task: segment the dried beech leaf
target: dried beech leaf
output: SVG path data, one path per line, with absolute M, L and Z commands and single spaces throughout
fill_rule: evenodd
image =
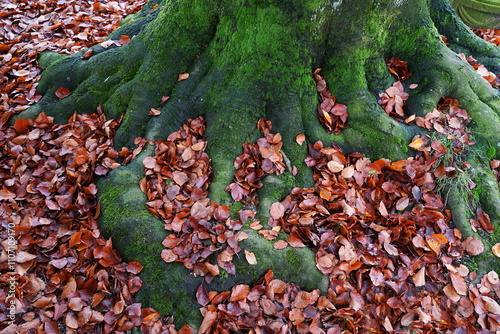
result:
M 270 214 L 273 219 L 279 219 L 283 217 L 285 212 L 285 209 L 282 203 L 278 202 L 276 202 L 272 204 L 270 208 Z
M 419 287 L 420 286 L 424 286 L 426 283 L 425 274 L 426 272 L 425 267 L 422 267 L 419 271 L 412 276 L 413 281 L 415 285 L 415 286 Z
M 71 93 L 68 89 L 64 87 L 61 87 L 56 90 L 55 95 L 60 99 L 62 99 L 70 95 Z
M 450 276 L 451 282 L 454 288 L 459 295 L 465 296 L 467 293 L 467 285 L 464 279 L 464 278 L 457 274 L 452 272 L 449 272 Z
M 246 250 L 244 250 L 244 253 L 247 261 L 250 265 L 254 265 L 257 264 L 257 261 L 255 256 L 253 252 L 250 252 Z
M 183 74 L 179 74 L 178 79 L 178 81 L 182 81 L 187 79 L 188 77 L 189 79 L 189 73 L 181 73 Z
M 495 256 L 500 257 L 500 243 L 496 243 L 496 244 L 492 246 L 492 251 Z

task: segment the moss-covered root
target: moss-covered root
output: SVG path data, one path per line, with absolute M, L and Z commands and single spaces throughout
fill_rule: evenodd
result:
M 186 268 L 180 263 L 174 263 L 168 264 L 161 259 L 162 243 L 167 234 L 164 228 L 163 222 L 155 219 L 145 207 L 146 197 L 138 187 L 138 183 L 143 174 L 143 168 L 141 163 L 134 163 L 133 165 L 115 170 L 106 178 L 98 181 L 99 197 L 102 207 L 102 212 L 100 220 L 100 229 L 106 237 L 112 238 L 114 246 L 126 260 L 135 260 L 140 262 L 144 267 L 140 275 L 143 285 L 136 297 L 136 301 L 142 303 L 144 307 L 151 306 L 165 316 L 174 316 L 177 323 L 181 324 L 187 323 L 194 327 L 198 326 L 201 320 L 199 312 L 199 305 L 194 297 L 194 293 L 202 280 L 192 276 Z M 138 161 L 142 161 L 143 156 L 138 157 Z
M 474 181 L 479 183 L 477 192 L 480 199 L 479 203 L 485 211 L 489 212 L 494 228 L 494 232 L 490 234 L 483 231 L 474 231 L 471 226 L 470 220 L 473 216 L 474 205 L 471 201 L 471 194 L 467 186 L 463 187 L 455 185 L 451 185 L 445 189 L 445 197 L 448 205 L 452 212 L 452 217 L 453 221 L 457 227 L 462 233 L 464 239 L 468 237 L 475 237 L 479 239 L 483 242 L 485 249 L 483 253 L 477 256 L 472 257 L 478 272 L 478 278 L 492 270 L 497 272 L 500 267 L 500 259 L 492 254 L 492 246 L 500 241 L 499 217 L 500 209 L 500 193 L 495 179 L 491 172 L 483 169 L 480 173 L 475 173 Z
M 430 0 L 430 13 L 435 26 L 442 35 L 446 36 L 451 48 L 457 53 L 461 52 L 467 55 L 471 55 L 493 72 L 500 73 L 500 48 L 476 36 L 463 22 L 456 14 L 450 2 L 448 1 Z

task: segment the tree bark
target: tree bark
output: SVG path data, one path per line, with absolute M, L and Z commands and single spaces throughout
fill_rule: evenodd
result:
M 474 120 L 473 129 L 482 156 L 470 157 L 476 171 L 471 177 L 478 186 L 479 202 L 496 223 L 500 218 L 500 194 L 487 158 L 499 157 L 500 133 L 500 95 L 451 49 L 471 54 L 493 70 L 500 70 L 500 51 L 471 33 L 457 17 L 447 0 L 360 0 L 338 1 L 316 0 L 265 1 L 193 0 L 158 0 L 149 2 L 143 10 L 127 20 L 109 39 L 118 40 L 123 34 L 133 38 L 126 46 L 94 46 L 91 58 L 82 59 L 83 52 L 68 56 L 43 54 L 39 62 L 45 69 L 38 88 L 45 95 L 41 101 L 20 116 L 27 119 L 43 111 L 63 123 L 74 111 L 91 113 L 102 103 L 107 117 L 125 116 L 115 139 L 115 145 L 131 147 L 134 139 L 140 136 L 152 141 L 163 140 L 187 119 L 204 116 L 207 122 L 207 152 L 211 159 L 215 176 L 210 188 L 210 199 L 221 204 L 234 204 L 224 188 L 233 181 L 233 159 L 241 153 L 242 142 L 254 142 L 260 136 L 255 126 L 260 118 L 270 119 L 283 138 L 283 153 L 300 172 L 293 176 L 290 170 L 280 176 L 268 177 L 260 193 L 260 215 L 265 218 L 270 204 L 281 199 L 294 187 L 312 186 L 311 172 L 305 165 L 306 147 L 294 143 L 297 134 L 305 134 L 309 142 L 323 141 L 326 146 L 337 142 L 346 153 L 358 151 L 372 158 L 402 159 L 412 154 L 407 145 L 420 128 L 395 121 L 386 114 L 377 103 L 378 95 L 395 82 L 383 60 L 395 57 L 407 61 L 413 74 L 406 84 L 418 84 L 408 101 L 409 111 L 420 116 L 433 110 L 442 96 L 458 99 Z M 138 299 L 167 315 L 173 314 L 177 323 L 199 324 L 200 317 L 194 295 L 201 279 L 193 277 L 180 263 L 166 264 L 159 256 L 166 233 L 161 222 L 150 215 L 145 206 L 146 198 L 139 188 L 139 181 L 143 176 L 142 160 L 153 152 L 150 147 L 127 166 L 114 171 L 99 182 L 99 198 L 102 204 L 101 228 L 126 258 L 138 260 L 145 266 L 142 276 L 145 282 Z M 314 254 L 305 250 L 274 251 L 268 242 L 253 235 L 243 246 L 258 253 L 259 269 L 248 271 L 240 263 L 236 276 L 214 281 L 212 289 L 222 290 L 238 283 L 254 281 L 268 269 L 273 269 L 277 277 L 309 289 L 320 287 L 324 292 L 327 283 L 315 268 Z M 349 128 L 338 135 L 326 133 L 316 117 L 318 98 L 311 72 L 320 67 L 334 96 L 349 108 Z M 468 201 L 467 194 L 457 187 L 450 190 L 449 203 L 454 215 L 454 221 L 466 236 L 478 236 L 490 245 L 500 241 L 498 229 L 486 238 L 472 231 L 464 204 Z M 497 259 L 490 252 L 481 258 L 480 269 L 499 268 Z M 60 87 L 67 87 L 72 94 L 59 100 L 54 93 Z M 151 108 L 161 109 L 161 116 L 147 116 Z M 441 40 L 440 33 L 447 35 L 451 43 L 450 48 Z M 189 79 L 177 81 L 180 73 L 189 73 Z M 168 102 L 160 108 L 162 96 L 170 96 Z

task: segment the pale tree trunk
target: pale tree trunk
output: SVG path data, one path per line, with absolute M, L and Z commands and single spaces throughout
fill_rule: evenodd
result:
M 500 143 L 500 95 L 449 48 L 471 54 L 493 70 L 500 70 L 500 50 L 476 37 L 457 19 L 447 0 L 346 0 L 342 1 L 310 0 L 270 1 L 164 0 L 151 2 L 110 37 L 116 41 L 124 34 L 133 38 L 125 46 L 95 46 L 91 57 L 82 60 L 83 52 L 69 56 L 43 54 L 39 62 L 45 69 L 39 88 L 44 98 L 20 117 L 32 117 L 43 111 L 63 123 L 75 112 L 93 112 L 100 103 L 108 117 L 125 116 L 115 139 L 116 145 L 132 147 L 135 137 L 145 137 L 149 140 L 163 140 L 189 118 L 205 116 L 207 124 L 207 152 L 212 161 L 215 176 L 210 189 L 210 199 L 223 204 L 233 204 L 224 187 L 232 182 L 234 158 L 241 153 L 241 143 L 254 141 L 261 136 L 255 126 L 260 118 L 269 119 L 283 138 L 283 150 L 292 165 L 299 167 L 297 176 L 290 173 L 266 178 L 260 194 L 261 214 L 264 218 L 270 203 L 280 200 L 294 187 L 312 186 L 311 172 L 303 162 L 307 152 L 306 146 L 294 145 L 295 137 L 303 133 L 311 143 L 321 140 L 326 145 L 336 142 L 346 153 L 358 151 L 372 158 L 403 159 L 412 154 L 407 145 L 420 128 L 395 121 L 386 114 L 377 103 L 378 95 L 395 82 L 383 60 L 395 57 L 407 61 L 413 74 L 407 82 L 417 84 L 408 101 L 409 111 L 421 116 L 432 110 L 443 96 L 458 99 L 472 116 L 476 142 L 489 154 L 469 158 L 476 171 L 472 176 L 479 189 L 480 203 L 495 223 L 500 219 L 500 194 L 486 157 L 497 157 Z M 166 264 L 159 256 L 166 233 L 161 222 L 150 215 L 145 205 L 146 198 L 139 188 L 139 180 L 144 177 L 142 160 L 153 152 L 151 146 L 128 166 L 119 168 L 99 182 L 99 198 L 102 204 L 101 228 L 126 258 L 140 261 L 145 267 L 142 277 L 145 282 L 138 299 L 167 315 L 174 314 L 177 323 L 199 324 L 200 318 L 194 292 L 202 279 L 193 277 L 180 263 Z M 250 270 L 240 263 L 235 277 L 215 279 L 212 289 L 226 289 L 237 283 L 252 283 L 268 269 L 274 269 L 276 277 L 298 284 L 307 289 L 319 287 L 325 292 L 327 281 L 315 267 L 313 252 L 304 249 L 275 251 L 267 241 L 253 236 L 241 244 L 257 254 L 259 265 Z M 316 117 L 318 97 L 312 72 L 319 67 L 337 101 L 349 107 L 349 128 L 337 135 L 327 134 Z M 469 198 L 457 186 L 447 192 L 455 223 L 466 236 L 479 236 L 489 244 L 499 242 L 499 231 L 485 238 L 471 230 L 465 204 Z M 499 264 L 489 252 L 480 259 L 483 271 Z M 54 95 L 59 86 L 69 88 L 71 95 L 61 100 Z M 151 108 L 161 109 L 161 114 L 155 117 L 147 116 Z M 180 73 L 190 73 L 189 79 L 177 81 Z M 441 40 L 440 32 L 448 36 L 450 47 Z M 168 102 L 160 108 L 162 96 L 170 96 Z

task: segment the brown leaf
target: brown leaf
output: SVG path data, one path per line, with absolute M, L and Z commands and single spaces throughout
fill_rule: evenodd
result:
M 469 254 L 474 256 L 483 253 L 484 249 L 484 245 L 482 241 L 476 237 L 468 237 L 462 242 L 462 246 Z
M 161 110 L 155 109 L 156 108 L 151 108 L 149 114 L 147 115 L 153 116 L 157 116 L 161 114 Z
M 142 271 L 143 267 L 142 264 L 137 261 L 132 261 L 128 263 L 126 268 L 127 270 L 127 272 L 129 272 L 133 274 L 138 274 Z
M 426 284 L 425 273 L 426 272 L 425 267 L 422 267 L 417 273 L 412 276 L 415 286 L 420 287 L 420 286 L 424 286 Z
M 283 249 L 287 247 L 288 245 L 288 243 L 287 242 L 283 240 L 278 240 L 280 241 L 275 242 L 273 245 L 274 248 L 280 250 L 278 249 Z
M 197 301 L 200 305 L 205 306 L 210 302 L 210 299 L 207 291 L 204 285 L 202 283 L 198 288 L 196 292 L 196 297 Z
M 168 249 L 163 249 L 161 255 L 162 259 L 166 262 L 173 262 L 177 260 L 178 258 L 178 257 L 172 250 Z
M 495 300 L 488 296 L 481 296 L 480 298 L 483 300 L 485 307 L 487 311 L 497 315 L 500 315 L 500 306 Z
M 257 261 L 255 256 L 253 252 L 250 252 L 246 250 L 244 250 L 244 253 L 247 261 L 250 265 L 254 265 L 257 264 Z
M 233 302 L 242 300 L 246 299 L 249 293 L 250 289 L 249 285 L 240 284 L 235 286 L 231 289 L 231 294 L 229 300 Z
M 298 308 L 293 308 L 289 313 L 289 318 L 291 322 L 292 320 L 293 325 L 297 326 L 298 325 L 304 322 L 305 319 L 302 310 Z
M 198 333 L 209 333 L 210 328 L 214 325 L 216 320 L 217 320 L 217 312 L 213 311 L 207 311 L 201 324 L 198 330 Z
M 344 165 L 336 161 L 329 161 L 327 164 L 328 169 L 332 172 L 335 173 L 340 172 L 344 169 Z
M 452 272 L 449 273 L 451 282 L 454 288 L 459 295 L 465 296 L 467 293 L 467 285 L 464 279 L 464 278 L 457 274 Z
M 300 291 L 296 296 L 292 303 L 292 307 L 302 309 L 306 307 L 310 304 L 311 300 L 311 294 L 308 292 L 304 291 Z
M 447 284 L 443 289 L 443 291 L 449 299 L 456 303 L 460 300 L 461 297 L 460 296 L 456 291 L 452 285 L 453 284 Z
M 276 202 L 272 204 L 270 208 L 270 214 L 273 219 L 279 219 L 283 217 L 285 212 L 285 209 L 282 203 L 278 202 Z

